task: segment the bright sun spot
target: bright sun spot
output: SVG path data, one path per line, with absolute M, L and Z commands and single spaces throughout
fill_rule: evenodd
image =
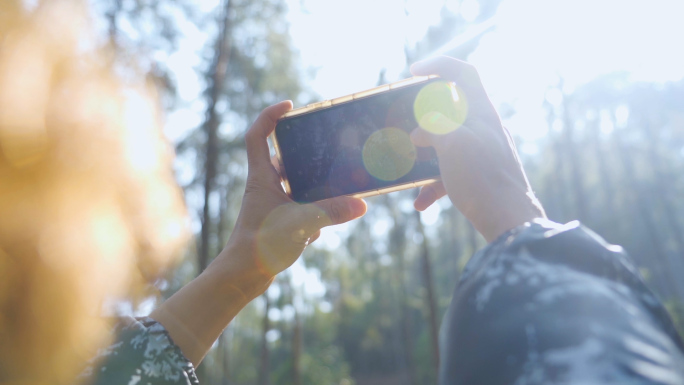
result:
M 426 226 L 431 226 L 437 223 L 439 216 L 441 212 L 441 208 L 439 204 L 433 204 L 427 209 L 421 212 L 420 218 L 422 223 Z
M 320 297 L 324 295 L 326 290 L 320 278 L 320 275 L 318 271 L 306 268 L 301 258 L 289 268 L 290 273 L 292 276 L 292 284 L 295 288 L 299 288 L 309 296 L 312 297 Z
M 684 55 L 675 47 L 683 45 L 684 25 L 679 19 L 684 12 L 684 3 L 664 0 L 648 1 L 601 0 L 567 0 L 550 2 L 545 0 L 504 0 L 497 13 L 497 29 L 483 37 L 479 46 L 469 59 L 478 69 L 490 96 L 496 106 L 505 103 L 512 105 L 517 114 L 528 114 L 528 118 L 515 117 L 505 123 L 513 133 L 529 139 L 539 138 L 545 134 L 542 104 L 545 97 L 552 103 L 558 102 L 558 95 L 547 95 L 546 90 L 563 79 L 566 92 L 603 74 L 618 71 L 625 71 L 631 74 L 631 80 L 658 81 L 674 81 L 684 77 Z
M 158 166 L 158 156 L 156 149 L 158 139 L 155 135 L 155 131 L 156 123 L 154 114 L 155 110 L 150 100 L 144 97 L 139 92 L 130 92 L 127 96 L 125 107 L 124 124 L 127 131 L 126 153 L 129 161 L 134 169 L 139 172 L 150 172 Z
M 460 6 L 460 13 L 463 18 L 468 22 L 472 22 L 476 19 L 480 12 L 480 8 L 478 0 L 464 0 Z

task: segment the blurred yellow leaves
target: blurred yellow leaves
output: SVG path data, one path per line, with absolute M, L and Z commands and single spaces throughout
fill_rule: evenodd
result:
M 47 1 L 28 11 L 20 1 L 3 1 L 0 5 L 0 219 L 0 371 L 4 379 L 37 383 L 72 383 L 85 362 L 107 337 L 106 325 L 100 317 L 102 303 L 108 299 L 140 296 L 148 290 L 148 283 L 160 274 L 188 239 L 188 223 L 180 189 L 176 185 L 171 171 L 172 151 L 162 137 L 155 92 L 148 87 L 127 85 L 112 72 L 113 53 L 99 47 L 88 21 L 88 11 L 83 1 Z

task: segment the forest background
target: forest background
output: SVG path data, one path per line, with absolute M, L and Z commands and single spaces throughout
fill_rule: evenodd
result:
M 247 169 L 243 134 L 262 108 L 284 99 L 293 99 L 296 106 L 344 95 L 409 76 L 408 64 L 441 53 L 474 62 L 503 120 L 514 135 L 532 185 L 551 219 L 560 223 L 577 219 L 610 242 L 624 247 L 635 260 L 644 278 L 667 306 L 681 330 L 684 325 L 684 159 L 684 30 L 677 17 L 684 9 L 677 1 L 666 1 L 402 0 L 363 1 L 295 0 L 89 0 L 103 42 L 114 49 L 119 68 L 136 68 L 157 84 L 166 114 L 165 133 L 177 149 L 176 176 L 185 193 L 196 239 L 179 266 L 157 285 L 161 295 L 137 305 L 121 303 L 118 311 L 143 314 L 201 272 L 228 240 L 241 203 Z M 437 346 L 439 324 L 460 274 L 471 255 L 486 242 L 445 198 L 422 215 L 412 209 L 413 190 L 368 199 L 369 214 L 354 222 L 326 230 L 293 267 L 279 276 L 267 293 L 250 304 L 228 327 L 198 369 L 202 384 L 288 384 L 393 385 L 434 383 L 439 360 Z

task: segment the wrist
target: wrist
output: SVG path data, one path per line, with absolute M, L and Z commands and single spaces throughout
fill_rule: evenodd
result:
M 219 282 L 219 290 L 229 296 L 241 295 L 246 304 L 265 292 L 273 280 L 274 276 L 261 268 L 256 251 L 254 246 L 255 242 L 250 242 L 251 237 L 240 237 L 241 242 L 229 242 L 221 252 L 208 267 L 204 274 L 215 276 Z
M 546 218 L 546 215 L 541 205 L 532 192 L 530 191 L 523 195 L 508 195 L 496 205 L 489 206 L 487 210 L 482 210 L 487 215 L 479 216 L 472 220 L 474 227 L 481 233 L 488 243 L 497 239 L 500 235 L 525 223 L 530 222 L 538 218 Z M 512 198 L 516 196 L 520 197 L 518 199 Z
M 159 322 L 166 328 L 173 340 L 183 353 L 194 365 L 198 365 L 211 346 L 232 319 L 252 300 L 264 292 L 272 282 L 273 278 L 250 266 L 246 260 L 250 259 L 249 249 L 236 249 L 227 246 L 201 274 L 159 306 L 150 316 Z

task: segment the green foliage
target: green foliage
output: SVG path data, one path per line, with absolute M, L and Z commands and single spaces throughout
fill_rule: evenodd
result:
M 418 380 L 417 383 L 424 384 L 433 384 L 437 383 L 436 373 L 432 370 L 433 366 L 430 337 L 426 328 L 417 337 L 416 346 L 413 352 L 413 358 L 415 362 Z

